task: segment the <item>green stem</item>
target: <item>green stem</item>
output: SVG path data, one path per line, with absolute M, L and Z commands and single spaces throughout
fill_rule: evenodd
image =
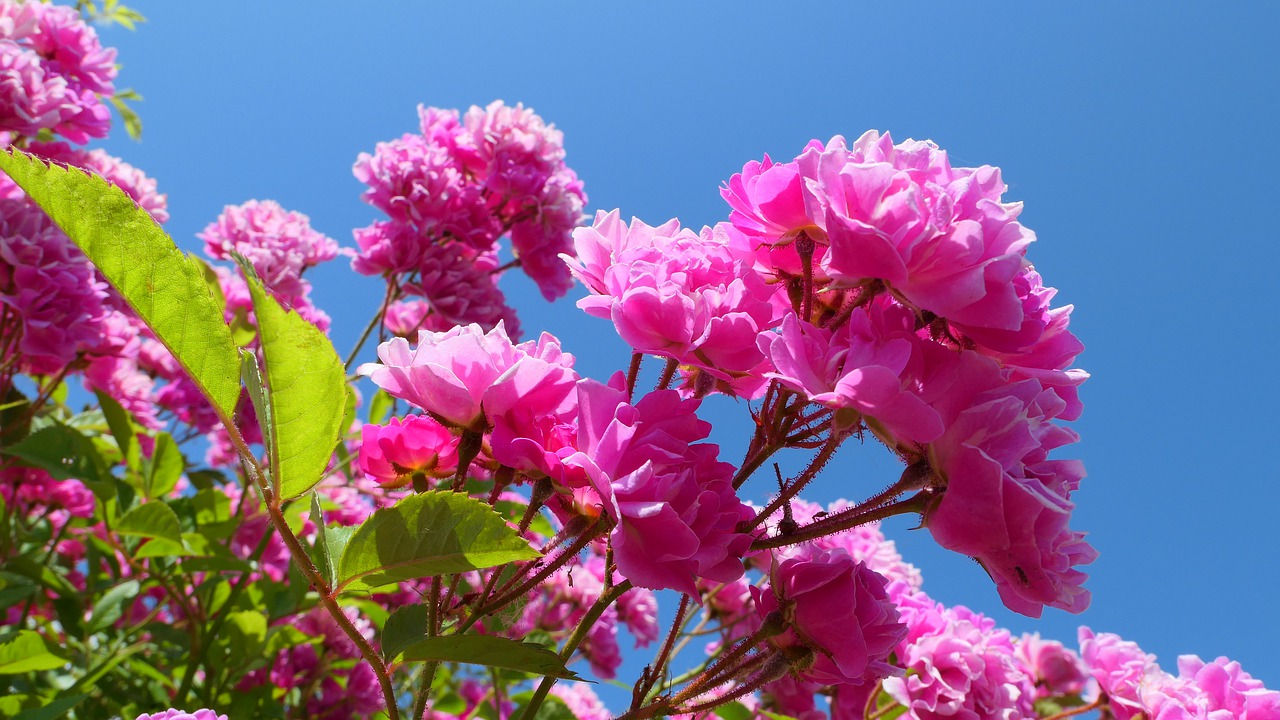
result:
M 633 586 L 628 579 L 607 590 L 599 597 L 576 627 L 573 633 L 565 642 L 560 652 L 562 661 L 567 663 L 576 649 L 605 610 Z M 556 676 L 546 676 L 539 684 L 519 720 L 533 720 L 538 710 L 557 680 Z
M 398 286 L 394 283 L 389 282 L 386 294 L 380 308 L 363 330 L 359 338 L 344 363 L 344 371 L 349 372 L 351 367 L 363 346 L 375 328 L 381 323 L 390 304 L 398 295 Z

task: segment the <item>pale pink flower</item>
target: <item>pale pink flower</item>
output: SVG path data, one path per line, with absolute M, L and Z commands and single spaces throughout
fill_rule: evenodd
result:
M 471 427 L 479 425 L 484 418 L 481 402 L 485 393 L 503 373 L 523 354 L 517 351 L 501 325 L 486 333 L 475 324 L 440 333 L 420 332 L 418 347 L 412 348 L 404 338 L 394 338 L 378 346 L 379 363 L 365 363 L 357 370 L 387 392 L 458 426 Z
M 587 683 L 579 682 L 562 682 L 552 686 L 551 694 L 563 700 L 577 720 L 611 720 L 612 714 Z
M 1178 658 L 1179 677 L 1143 686 L 1142 691 L 1143 708 L 1152 720 L 1275 720 L 1280 717 L 1280 692 L 1267 689 L 1261 681 L 1255 679 L 1242 669 L 1239 663 L 1221 656 L 1208 664 L 1195 655 L 1185 655 Z
M 208 709 L 199 709 L 192 712 L 175 709 L 169 709 L 161 712 L 139 715 L 135 720 L 227 720 L 227 715 L 218 713 L 214 710 Z
M 906 709 L 910 717 L 922 720 L 940 720 L 944 718 L 1020 720 L 1038 717 L 1033 710 L 1034 690 L 1032 680 L 1015 660 L 1013 643 L 1009 632 L 996 627 L 994 621 L 963 607 L 947 608 L 936 605 L 919 594 L 912 601 L 913 609 L 903 608 L 904 618 L 910 628 L 907 638 L 898 649 L 897 659 L 907 674 L 884 679 L 883 689 Z
M 1037 698 L 1080 695 L 1085 689 L 1088 678 L 1088 671 L 1077 654 L 1058 641 L 1041 639 L 1039 633 L 1023 635 L 1016 645 L 1016 656 L 1034 682 Z
M 782 313 L 772 299 L 774 293 L 750 267 L 750 261 L 734 238 L 738 231 L 725 223 L 696 234 L 672 221 L 655 228 L 634 219 L 629 227 L 621 222 L 618 212 L 598 213 L 593 226 L 574 231 L 575 246 L 582 261 L 564 255 L 572 272 L 594 293 L 577 304 L 590 315 L 612 320 L 621 338 L 637 351 L 667 357 L 712 373 L 719 389 L 750 398 L 761 394 L 767 383 L 763 376 L 771 367 L 755 344 L 756 336 L 776 326 Z
M 1145 654 L 1136 643 L 1124 640 L 1112 633 L 1094 633 L 1091 629 L 1082 626 L 1079 630 L 1080 655 L 1083 663 L 1098 685 L 1099 689 L 1108 696 L 1111 713 L 1119 720 L 1129 720 L 1145 710 L 1142 697 L 1145 687 L 1161 682 L 1162 675 L 1167 677 L 1156 664 L 1154 655 Z

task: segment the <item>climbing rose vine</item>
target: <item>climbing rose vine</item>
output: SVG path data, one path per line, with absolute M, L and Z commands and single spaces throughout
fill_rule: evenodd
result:
M 166 197 L 142 170 L 83 144 L 110 131 L 110 104 L 135 123 L 114 86 L 118 66 L 87 20 L 137 21 L 133 10 L 0 1 L 0 403 L 0 716 L 188 720 L 260 717 L 641 720 L 659 717 L 795 720 L 1099 718 L 1280 719 L 1280 697 L 1228 658 L 1180 657 L 1173 671 L 1118 635 L 1082 627 L 1073 641 L 1014 635 L 978 611 L 937 602 L 879 525 L 896 514 L 914 517 L 941 546 L 976 560 L 1006 607 L 1036 618 L 1048 607 L 1078 614 L 1090 604 L 1084 569 L 1098 556 L 1071 518 L 1084 467 L 1071 457 L 1084 380 L 1070 314 L 1030 260 L 1033 239 L 996 167 L 954 167 L 938 145 L 875 132 L 808 143 L 789 161 L 751 160 L 721 185 L 725 220 L 700 230 L 602 209 L 589 218 L 584 184 L 566 162 L 563 134 L 531 109 L 498 101 L 461 111 L 422 106 L 411 131 L 357 156 L 353 169 L 371 216 L 345 246 L 299 211 L 266 199 L 232 200 L 199 236 L 204 257 L 182 256 L 156 224 L 168 220 Z M 560 339 L 523 329 L 498 280 L 520 271 L 550 300 L 576 293 L 578 308 L 632 348 L 609 377 L 585 377 Z M 335 319 L 313 301 L 310 269 L 336 260 L 382 283 L 382 300 L 344 363 L 327 339 Z M 810 488 L 840 448 L 878 441 L 901 462 L 893 477 L 846 488 L 852 499 L 817 504 Z M 751 420 L 745 456 L 725 457 L 703 402 L 728 395 Z M 620 682 L 627 692 L 599 693 L 589 679 Z

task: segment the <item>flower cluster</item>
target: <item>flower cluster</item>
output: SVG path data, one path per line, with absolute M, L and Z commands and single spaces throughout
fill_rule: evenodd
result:
M 33 137 L 46 130 L 76 143 L 107 136 L 110 126 L 110 114 L 103 101 L 115 94 L 113 83 L 117 73 L 115 50 L 102 47 L 95 31 L 74 8 L 29 0 L 22 2 L 7 0 L 0 4 L 0 131 L 15 135 Z
M 579 224 L 586 198 L 576 174 L 564 164 L 562 133 L 522 104 L 511 107 L 497 101 L 485 108 L 473 107 L 465 113 L 420 106 L 420 132 L 377 145 L 374 154 L 361 154 L 354 167 L 355 176 L 368 187 L 362 198 L 391 218 L 355 231 L 359 250 L 352 267 L 360 273 L 385 276 L 397 293 L 417 298 L 394 312 L 399 321 L 387 328 L 405 337 L 420 328 L 438 331 L 475 322 L 489 330 L 503 319 L 514 336 L 514 316 L 496 285 L 499 268 L 496 259 L 498 239 L 508 234 L 516 263 L 550 300 L 564 295 L 572 285 L 568 272 L 557 256 L 571 249 L 570 231 Z
M 996 168 L 954 168 L 936 145 L 869 132 L 850 145 L 840 136 L 825 144 L 814 141 L 792 162 L 750 162 L 721 191 L 731 209 L 728 221 L 694 234 L 672 221 L 654 228 L 636 219 L 627 226 L 616 212 L 598 214 L 592 227 L 574 231 L 577 257 L 564 257 L 591 294 L 578 303 L 590 315 L 609 319 L 635 352 L 663 357 L 683 374 L 682 392 L 697 397 L 716 391 L 762 401 L 757 424 L 773 423 L 790 443 L 837 446 L 843 438 L 869 431 L 903 459 L 910 470 L 884 503 L 907 493 L 940 544 L 977 559 L 996 580 L 1001 597 L 1010 608 L 1035 616 L 1047 605 L 1079 612 L 1089 603 L 1079 568 L 1096 554 L 1069 525 L 1073 494 L 1085 472 L 1078 462 L 1048 457 L 1077 438 L 1058 422 L 1078 418 L 1081 409 L 1076 390 L 1087 375 L 1069 367 L 1083 346 L 1067 329 L 1071 307 L 1052 308 L 1053 294 L 1025 257 L 1033 234 L 1016 221 L 1021 206 L 1003 201 L 1004 185 Z M 759 432 L 752 464 L 768 457 L 780 442 Z M 782 494 L 792 498 L 813 473 L 794 479 Z M 812 527 L 840 530 L 832 517 Z M 841 515 L 847 520 L 868 508 L 850 508 Z

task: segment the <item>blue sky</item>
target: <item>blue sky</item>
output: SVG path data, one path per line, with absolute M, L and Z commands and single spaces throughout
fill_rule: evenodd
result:
M 133 0 L 150 21 L 136 32 L 107 28 L 103 40 L 120 48 L 121 85 L 142 92 L 143 142 L 128 141 L 121 129 L 103 146 L 157 178 L 171 205 L 169 230 L 183 247 L 198 249 L 195 235 L 227 205 L 265 198 L 310 215 L 314 226 L 345 244 L 379 213 L 361 203 L 350 167 L 358 153 L 415 128 L 417 103 L 463 108 L 497 99 L 528 104 L 565 132 L 568 161 L 585 181 L 591 209 L 613 209 L 656 223 L 674 216 L 695 227 L 726 217 L 717 186 L 750 159 L 794 156 L 809 139 L 872 129 L 937 141 L 958 165 L 998 164 L 1038 239 L 1029 255 L 1061 301 L 1076 305 L 1072 327 L 1089 348 L 1079 361 L 1090 373 L 1077 453 L 1089 467 L 1074 523 L 1103 554 L 1090 569 L 1093 606 L 1081 617 L 1052 610 L 1037 622 L 1003 611 L 990 581 L 973 562 L 937 549 L 926 533 L 897 522 L 887 528 L 937 599 L 985 611 L 1016 631 L 1034 631 L 1072 643 L 1080 622 L 1133 639 L 1171 670 L 1179 653 L 1232 657 L 1271 688 L 1280 688 L 1279 544 L 1273 535 L 1280 491 L 1275 460 L 1280 384 L 1273 364 L 1280 348 L 1272 316 L 1280 243 L 1273 220 L 1280 157 L 1274 137 L 1280 69 L 1275 37 L 1280 5 L 1268 3 L 807 3 L 802 10 L 744 2 L 644 3 L 633 10 L 586 2 L 515 3 L 185 2 Z M 584 372 L 601 378 L 625 365 L 628 354 L 606 323 L 584 317 L 570 299 L 548 306 L 527 284 L 503 280 L 529 332 L 545 328 L 560 336 Z M 335 343 L 344 354 L 380 299 L 379 283 L 337 267 L 315 273 L 317 303 L 335 317 Z M 870 446 L 846 448 L 812 499 L 869 496 L 898 475 L 891 459 Z M 731 423 L 719 434 L 731 461 L 742 452 Z M 722 401 L 711 418 L 744 410 Z M 759 501 L 770 489 L 760 482 L 748 486 Z

